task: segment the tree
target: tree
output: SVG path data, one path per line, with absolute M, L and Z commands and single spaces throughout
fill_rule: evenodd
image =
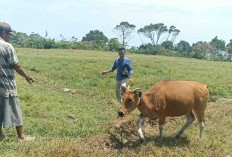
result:
M 32 32 L 29 36 L 29 38 L 33 39 L 34 40 L 44 38 L 42 36 L 36 33 Z
M 146 44 L 144 44 L 140 45 L 138 49 L 153 49 L 155 47 L 150 43 Z
M 166 27 L 163 23 L 159 23 L 154 25 L 155 27 L 157 37 L 156 44 L 157 45 L 158 45 L 158 41 L 160 38 L 160 37 L 162 34 L 167 32 L 168 31 L 167 26 Z
M 181 53 L 190 54 L 191 50 L 191 48 L 190 44 L 186 41 L 181 40 L 176 46 L 176 50 Z
M 45 36 L 46 40 L 48 37 L 48 33 L 46 29 Z
M 172 31 L 173 33 L 176 28 L 175 26 L 170 26 L 170 28 L 168 30 L 168 35 L 166 39 L 167 42 L 169 38 L 172 33 Z
M 195 44 L 193 44 L 192 49 L 193 53 L 193 57 L 196 58 L 202 59 L 206 58 L 206 55 L 211 55 L 215 56 L 216 55 L 216 51 L 214 47 L 206 42 L 198 41 L 200 42 L 198 42 Z
M 172 37 L 171 41 L 174 43 L 176 38 L 180 32 L 180 30 L 178 29 L 174 29 L 172 32 Z
M 33 32 L 29 35 L 29 40 L 27 42 L 25 46 L 28 47 L 32 48 L 45 49 L 49 49 L 54 47 L 55 43 L 54 39 L 47 39 L 38 34 L 37 34 Z
M 232 54 L 232 38 L 230 41 L 226 46 L 226 51 L 230 54 Z
M 60 38 L 61 38 L 60 42 L 62 42 L 66 41 L 66 38 L 61 34 L 60 33 Z
M 143 34 L 143 35 L 151 40 L 151 44 L 154 45 L 158 45 L 158 42 L 162 34 L 168 31 L 167 26 L 166 26 L 162 23 L 156 23 L 158 24 L 153 24 L 147 25 L 142 28 L 141 27 L 138 31 L 139 34 Z M 156 38 L 156 43 L 155 40 L 155 36 Z
M 174 50 L 174 47 L 172 42 L 170 41 L 165 41 L 163 42 L 162 42 L 161 46 L 165 48 L 165 49 Z
M 14 33 L 11 37 L 11 43 L 12 43 L 16 46 L 22 47 L 26 47 L 25 46 L 29 39 L 29 36 L 25 33 L 24 33 L 13 31 Z
M 121 48 L 121 45 L 117 38 L 111 38 L 108 43 L 109 50 L 112 51 L 117 51 L 120 46 Z
M 78 38 L 74 36 L 72 36 L 71 41 L 73 43 L 74 43 L 78 42 Z
M 96 42 L 98 44 L 102 44 L 102 43 L 106 44 L 108 42 L 108 38 L 104 35 L 102 31 L 96 30 L 91 30 L 90 32 L 85 35 L 82 39 L 82 42 Z
M 210 43 L 210 45 L 214 46 L 217 50 L 223 50 L 221 51 L 225 50 L 225 41 L 218 39 L 217 35 L 215 38 L 214 37 Z
M 147 25 L 142 28 L 141 28 L 137 31 L 139 34 L 143 34 L 143 35 L 151 40 L 151 44 L 154 45 L 155 43 L 155 36 L 153 24 L 149 24 L 151 25 Z
M 132 24 L 130 24 L 126 21 L 127 22 L 122 22 L 114 28 L 114 29 L 116 33 L 119 37 L 122 42 L 122 46 L 125 47 L 127 46 L 127 43 L 130 39 L 130 35 L 131 37 L 132 32 L 134 32 L 136 26 Z

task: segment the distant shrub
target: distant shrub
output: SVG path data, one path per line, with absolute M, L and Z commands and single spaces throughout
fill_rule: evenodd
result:
M 121 45 L 117 38 L 111 38 L 108 43 L 109 50 L 112 51 L 117 51 L 120 46 L 121 48 Z
M 89 42 L 75 42 L 77 43 L 73 43 L 72 48 L 72 49 L 76 49 L 91 50 L 106 50 L 108 49 L 105 44 L 101 43 Z
M 160 55 L 171 56 L 175 56 L 176 54 L 176 52 L 175 51 L 166 49 L 161 46 L 157 45 L 159 46 L 153 46 L 150 44 L 145 44 L 147 45 L 142 45 L 137 49 L 129 50 L 127 51 L 139 54 L 155 55 Z
M 68 49 L 72 48 L 72 43 L 68 41 L 58 41 L 57 43 L 56 41 L 54 48 L 67 49 Z

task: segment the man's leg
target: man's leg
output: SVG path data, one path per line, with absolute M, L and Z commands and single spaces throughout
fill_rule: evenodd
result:
M 23 139 L 26 137 L 24 131 L 23 126 L 16 126 L 16 130 L 17 132 L 18 138 Z
M 122 100 L 121 95 L 121 81 L 116 81 L 116 96 L 119 103 L 123 102 L 122 101 L 121 98 Z
M 34 138 L 25 135 L 23 127 L 22 114 L 18 97 L 14 97 L 10 96 L 9 99 L 9 103 L 5 109 L 5 113 L 8 113 L 4 115 L 6 120 L 3 124 L 6 128 L 11 127 L 16 127 L 17 134 L 19 139 L 27 141 L 33 140 Z
M 123 79 L 121 82 L 121 86 L 125 86 L 126 87 L 128 80 L 127 78 Z
M 0 136 L 3 135 L 2 128 L 2 124 L 0 127 Z
M 2 131 L 2 126 L 0 126 L 0 141 L 4 139 L 5 137 L 5 136 Z
M 4 136 L 3 133 L 2 128 L 2 124 L 0 127 L 0 138 Z
M 27 136 L 24 132 L 23 126 L 16 126 L 16 130 L 17 132 L 18 138 L 24 141 L 32 141 L 36 138 L 35 137 Z
M 6 136 L 3 135 L 2 126 L 3 119 L 4 115 L 4 98 L 0 97 L 0 140 L 4 138 Z

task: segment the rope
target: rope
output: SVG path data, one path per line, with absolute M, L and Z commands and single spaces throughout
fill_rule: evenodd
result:
M 87 96 L 94 96 L 94 94 L 90 95 L 90 94 L 86 92 L 82 92 L 74 89 L 65 88 L 57 85 L 55 85 L 57 87 L 53 87 L 55 86 L 50 84 L 48 83 L 47 83 L 43 80 L 37 77 L 33 77 L 35 76 L 32 77 L 35 79 L 34 85 L 35 84 L 39 86 L 43 86 L 39 89 L 44 90 L 44 88 L 49 89 L 53 91 L 57 92 L 63 95 L 72 97 L 72 99 L 80 100 L 74 95 L 79 94 Z M 31 72 L 35 72 L 38 73 L 38 70 L 24 66 L 22 67 L 31 71 Z M 67 91 L 63 90 L 65 89 L 69 90 Z M 74 93 L 71 93 L 72 92 Z
M 44 88 L 49 89 L 56 92 L 66 96 L 72 97 L 72 99 L 81 100 L 76 97 L 77 94 L 81 95 L 79 94 L 89 97 L 97 97 L 101 98 L 102 97 L 101 95 L 93 94 L 86 92 L 79 91 L 74 89 L 65 88 L 60 86 L 61 87 L 53 87 L 55 86 L 50 84 L 48 83 L 46 83 L 42 81 L 37 77 L 34 77 L 36 81 L 34 83 L 39 86 L 42 86 L 42 88 L 40 89 L 44 90 Z M 58 85 L 55 85 L 56 86 Z
M 57 92 L 66 96 L 69 96 L 73 98 L 73 99 L 80 100 L 75 96 L 78 94 L 80 94 L 86 96 L 90 98 L 99 98 L 103 101 L 107 102 L 104 95 L 100 95 L 96 93 L 91 93 L 88 91 L 81 91 L 73 89 L 68 89 L 70 90 L 69 92 L 65 91 L 64 92 L 65 87 L 60 87 L 62 86 L 56 87 L 55 87 L 49 83 L 45 83 L 45 81 L 37 77 L 34 77 L 36 81 L 34 82 L 35 84 L 43 87 Z M 33 68 L 28 68 L 30 67 L 23 66 L 23 68 L 30 70 L 32 72 L 38 73 L 38 70 Z M 129 86 L 133 87 L 133 82 L 128 83 L 130 84 Z M 54 85 L 57 86 L 59 85 Z M 43 88 L 42 90 L 44 90 Z

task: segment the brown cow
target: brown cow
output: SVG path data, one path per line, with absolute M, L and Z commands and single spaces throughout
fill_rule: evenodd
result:
M 199 123 L 200 129 L 200 139 L 203 133 L 204 127 L 204 114 L 206 107 L 206 103 L 209 96 L 209 92 L 207 86 L 207 85 L 194 81 L 162 81 L 157 83 L 143 94 L 138 90 L 140 89 L 131 90 L 123 86 L 122 88 L 124 92 L 122 105 L 118 113 L 119 116 L 122 117 L 127 113 L 133 111 L 136 107 L 141 113 L 138 119 L 138 131 L 139 137 L 143 142 L 144 138 L 141 127 L 141 123 L 144 117 L 147 117 L 153 120 L 159 119 L 160 140 L 162 141 L 162 134 L 163 126 L 165 122 L 165 118 L 168 116 L 172 117 L 186 115 L 187 117 L 187 121 L 185 125 L 180 129 L 175 138 L 179 138 L 180 136 L 193 121 L 197 118 Z

